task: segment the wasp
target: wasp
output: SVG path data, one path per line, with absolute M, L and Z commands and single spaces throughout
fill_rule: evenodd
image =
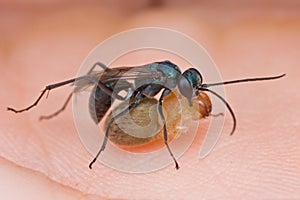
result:
M 189 68 L 182 73 L 179 66 L 169 61 L 161 61 L 139 66 L 123 67 L 110 68 L 99 62 L 95 63 L 86 75 L 81 76 L 57 83 L 46 86 L 37 99 L 33 104 L 23 109 L 17 110 L 13 108 L 9 107 L 7 109 L 16 113 L 20 113 L 29 110 L 37 105 L 46 92 L 65 85 L 73 84 L 74 88 L 73 92 L 79 92 L 90 86 L 93 86 L 93 91 L 90 97 L 89 104 L 89 111 L 95 123 L 99 123 L 110 108 L 115 100 L 128 101 L 128 106 L 124 109 L 112 117 L 107 123 L 105 134 L 102 144 L 98 152 L 90 163 L 88 168 L 92 169 L 92 166 L 105 149 L 109 135 L 111 126 L 116 119 L 120 118 L 136 107 L 146 98 L 152 98 L 159 94 L 157 106 L 157 111 L 162 124 L 164 143 L 175 164 L 175 168 L 179 170 L 179 165 L 170 148 L 168 142 L 167 126 L 162 107 L 163 100 L 173 92 L 177 88 L 181 96 L 187 100 L 189 106 L 192 106 L 192 98 L 206 92 L 213 94 L 225 104 L 233 120 L 233 126 L 230 135 L 233 134 L 236 128 L 236 118 L 232 108 L 224 98 L 216 92 L 210 89 L 210 87 L 221 85 L 233 84 L 237 83 L 259 81 L 278 79 L 286 75 L 284 74 L 276 76 L 255 78 L 249 78 L 208 84 L 203 82 L 203 78 L 200 72 L 195 68 Z M 63 111 L 70 100 L 73 93 L 71 93 L 62 108 L 51 115 L 42 117 L 41 119 L 48 119 L 58 114 Z M 208 107 L 211 105 L 206 105 L 208 101 L 203 101 L 204 106 Z M 100 67 L 102 70 L 95 70 L 96 67 Z M 211 112 L 211 109 L 204 111 Z

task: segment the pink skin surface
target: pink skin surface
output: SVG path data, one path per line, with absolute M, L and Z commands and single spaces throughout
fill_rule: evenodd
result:
M 136 4 L 132 2 L 115 7 L 111 4 L 84 5 L 69 3 L 37 3 L 33 1 L 28 4 L 15 4 L 2 2 L 0 24 L 0 72 L 2 76 L 0 83 L 1 90 L 0 97 L 1 110 L 0 133 L 0 197 L 4 199 L 237 199 L 300 199 L 300 137 L 299 82 L 300 22 L 299 9 L 292 2 L 271 4 L 267 1 L 249 6 L 238 2 L 215 4 L 172 3 L 166 0 L 164 7 L 148 8 L 146 0 Z M 227 98 L 234 110 L 238 120 L 237 129 L 234 136 L 228 136 L 232 123 L 228 114 L 222 136 L 212 153 L 203 160 L 198 160 L 198 154 L 205 130 L 199 128 L 199 134 L 190 148 L 179 160 L 181 167 L 178 172 L 172 165 L 154 173 L 136 175 L 119 172 L 104 166 L 97 162 L 92 171 L 87 168 L 92 158 L 80 141 L 75 129 L 70 106 L 57 118 L 48 121 L 38 122 L 38 116 L 51 113 L 61 106 L 72 88 L 66 87 L 50 92 L 48 99 L 43 99 L 37 107 L 28 112 L 20 114 L 5 111 L 7 106 L 21 108 L 32 103 L 46 85 L 73 77 L 84 59 L 92 48 L 108 37 L 123 30 L 144 26 L 157 26 L 171 28 L 189 35 L 204 46 L 217 64 L 224 80 L 230 80 L 239 78 L 287 74 L 283 79 L 275 81 L 237 85 L 226 87 Z

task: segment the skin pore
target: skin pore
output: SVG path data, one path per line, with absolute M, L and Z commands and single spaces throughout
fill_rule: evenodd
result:
M 300 18 L 292 1 L 285 3 L 270 4 L 266 1 L 260 4 L 255 2 L 250 6 L 236 2 L 226 3 L 185 3 L 166 1 L 161 6 L 149 5 L 149 1 L 110 4 L 109 3 L 84 5 L 69 2 L 57 3 L 45 2 L 45 5 L 33 1 L 28 4 L 3 3 L 0 22 L 0 30 L 3 35 L 0 39 L 0 72 L 2 72 L 0 102 L 2 108 L 0 126 L 0 158 L 1 196 L 7 199 L 48 199 L 134 199 L 193 199 L 197 198 L 210 199 L 234 199 L 259 197 L 263 199 L 286 198 L 300 198 L 300 163 L 299 106 L 299 83 L 298 78 L 300 62 L 298 56 L 300 48 Z M 66 87 L 50 92 L 49 97 L 43 99 L 37 107 L 28 112 L 16 115 L 5 110 L 7 106 L 22 108 L 32 103 L 45 85 L 74 77 L 80 65 L 90 51 L 99 43 L 110 36 L 121 31 L 144 26 L 157 26 L 175 29 L 188 35 L 204 46 L 218 67 L 224 80 L 230 80 L 249 77 L 259 77 L 276 75 L 286 73 L 286 77 L 281 80 L 226 86 L 226 98 L 234 110 L 238 121 L 236 133 L 229 137 L 232 121 L 227 114 L 224 131 L 212 153 L 203 160 L 198 160 L 198 153 L 206 130 L 205 123 L 203 128 L 199 127 L 199 133 L 188 151 L 179 160 L 181 167 L 178 171 L 171 165 L 157 172 L 139 175 L 122 173 L 104 166 L 97 161 L 92 171 L 87 168 L 93 156 L 86 151 L 79 139 L 73 122 L 71 105 L 61 115 L 49 121 L 38 122 L 39 115 L 52 113 L 62 105 L 72 88 Z

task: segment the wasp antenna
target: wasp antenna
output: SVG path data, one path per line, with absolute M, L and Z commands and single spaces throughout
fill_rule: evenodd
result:
M 221 82 L 208 84 L 204 84 L 200 87 L 203 88 L 207 88 L 213 86 L 229 84 L 231 84 L 245 82 L 251 82 L 258 81 L 271 80 L 278 79 L 283 77 L 287 74 L 281 74 L 281 75 L 269 77 L 265 77 L 251 78 L 242 79 L 230 81 Z
M 205 88 L 199 88 L 199 90 L 204 91 L 210 92 L 211 93 L 218 97 L 226 106 L 230 113 L 233 119 L 233 127 L 231 132 L 230 135 L 234 135 L 233 134 L 236 128 L 236 118 L 234 113 L 228 102 L 220 95 L 217 93 L 209 89 Z

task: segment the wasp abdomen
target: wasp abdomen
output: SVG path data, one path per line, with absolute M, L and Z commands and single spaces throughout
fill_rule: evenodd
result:
M 98 124 L 102 119 L 110 107 L 113 102 L 113 98 L 107 94 L 99 87 L 96 87 L 94 88 L 89 100 L 89 111 L 92 118 L 95 123 Z

